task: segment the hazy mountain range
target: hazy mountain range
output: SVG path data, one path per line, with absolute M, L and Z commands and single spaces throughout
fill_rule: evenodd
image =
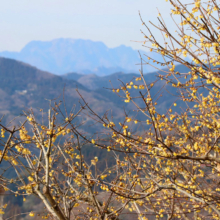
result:
M 25 46 L 20 52 L 12 52 L 8 51 L 0 52 L 1 57 L 9 58 L 24 62 L 36 67 L 44 71 L 47 71 L 56 74 L 63 74 L 71 72 L 75 72 L 87 74 L 94 73 L 97 75 L 106 75 L 118 72 L 130 73 L 131 72 L 138 73 L 140 66 L 140 59 L 138 51 L 123 45 L 113 48 L 108 48 L 103 42 L 95 42 L 90 40 L 74 39 L 67 39 L 62 38 L 49 41 L 32 41 Z M 144 54 L 150 55 L 154 59 L 161 60 L 158 54 L 149 52 L 139 51 L 144 57 Z M 151 72 L 155 70 L 150 66 L 145 66 L 145 72 Z

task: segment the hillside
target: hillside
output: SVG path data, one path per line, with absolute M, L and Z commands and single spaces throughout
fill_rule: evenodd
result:
M 125 103 L 122 99 L 112 92 L 112 88 L 118 88 L 125 83 L 129 82 L 140 75 L 132 73 L 129 74 L 117 73 L 102 77 L 93 74 L 85 75 L 73 73 L 64 75 L 63 77 L 42 71 L 36 68 L 24 63 L 10 59 L 0 58 L 0 117 L 4 116 L 4 122 L 8 122 L 18 115 L 23 113 L 23 110 L 32 109 L 39 114 L 39 109 L 47 110 L 49 106 L 48 100 L 56 99 L 53 102 L 63 101 L 63 92 L 65 87 L 64 95 L 67 112 L 70 112 L 73 107 L 77 110 L 80 106 L 79 102 L 80 98 L 76 90 L 76 88 L 92 108 L 100 115 L 104 115 L 107 110 L 110 118 L 112 115 L 116 123 L 122 120 L 125 112 L 135 115 L 137 113 L 133 111 L 135 109 L 134 105 Z M 163 81 L 159 81 L 151 90 L 152 96 L 158 104 L 158 108 L 160 112 L 163 112 L 171 106 L 176 100 L 178 98 L 169 94 L 176 94 L 177 92 L 175 88 L 165 85 Z M 148 84 L 158 79 L 157 78 L 157 73 L 153 72 L 144 76 Z M 82 129 L 90 132 L 100 128 L 95 128 L 88 126 L 83 126 Z M 90 124 L 91 120 L 85 115 L 81 118 L 86 121 L 86 125 Z M 131 94 L 138 97 L 140 95 L 138 90 L 131 90 Z M 137 102 L 140 106 L 145 107 L 143 101 L 136 99 Z M 184 66 L 179 66 L 180 71 L 188 71 L 182 67 Z M 176 110 L 184 108 L 183 103 Z M 124 95 L 122 91 L 118 95 Z M 158 96 L 162 93 L 162 97 Z M 140 120 L 144 120 L 143 118 L 139 118 Z
M 8 122 L 15 117 L 22 113 L 24 109 L 31 108 L 38 113 L 40 109 L 48 110 L 49 104 L 48 99 L 57 99 L 56 102 L 62 101 L 63 97 L 63 90 L 65 86 L 64 97 L 65 95 L 66 106 L 68 113 L 74 105 L 76 105 L 76 109 L 79 108 L 79 97 L 76 91 L 76 87 L 84 98 L 90 103 L 91 107 L 100 106 L 96 109 L 98 113 L 103 114 L 109 108 L 113 109 L 120 117 L 120 108 L 113 102 L 107 97 L 97 92 L 88 89 L 79 83 L 73 80 L 68 80 L 50 73 L 39 70 L 36 68 L 26 64 L 13 60 L 4 58 L 0 58 L 0 118 L 5 114 L 4 122 Z M 108 108 L 103 104 L 108 102 Z
M 125 74 L 120 72 L 105 76 L 98 76 L 94 74 L 89 74 L 89 75 L 74 73 L 63 74 L 65 75 L 61 76 L 66 79 L 78 81 L 77 82 L 89 89 L 97 92 L 108 97 L 116 103 L 120 105 L 121 103 L 121 99 L 116 99 L 116 95 L 108 90 L 112 88 L 117 88 L 126 83 L 129 82 L 135 78 L 140 76 L 140 74 L 131 73 Z M 164 110 L 169 108 L 178 98 L 170 94 L 177 94 L 177 90 L 169 85 L 165 85 L 164 81 L 159 80 L 151 90 L 151 94 L 158 103 L 159 112 L 164 112 Z M 151 72 L 153 73 L 144 74 L 145 81 L 149 84 L 158 80 L 157 76 L 159 74 L 163 75 L 164 73 L 161 71 Z M 188 72 L 189 69 L 182 65 L 176 66 L 176 71 L 179 71 L 181 73 Z M 134 96 L 140 97 L 139 90 L 131 90 L 131 94 Z M 183 103 L 175 110 L 180 111 L 180 108 L 184 108 L 184 104 Z M 138 102 L 141 106 L 144 103 L 140 100 Z M 163 95 L 159 98 L 160 93 Z

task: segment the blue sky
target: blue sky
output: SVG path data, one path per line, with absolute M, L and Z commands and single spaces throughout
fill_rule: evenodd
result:
M 169 28 L 174 30 L 174 25 L 171 24 L 170 13 L 170 4 L 164 0 L 78 0 L 9 0 L 5 1 L 1 0 L 0 9 L 0 51 L 8 50 L 11 51 L 19 51 L 24 45 L 33 40 L 39 40 L 46 41 L 61 37 L 66 38 L 73 38 L 90 39 L 96 41 L 102 41 L 109 47 L 115 47 L 123 44 L 131 47 L 135 49 L 141 49 L 141 43 L 137 43 L 132 41 L 143 41 L 144 39 L 140 32 L 143 27 L 139 18 L 138 11 L 140 10 L 143 18 L 146 22 L 150 20 L 157 23 L 158 8 L 168 24 Z M 159 33 L 157 38 L 160 39 Z

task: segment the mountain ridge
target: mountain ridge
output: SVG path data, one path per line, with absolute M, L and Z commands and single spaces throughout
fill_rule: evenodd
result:
M 9 58 L 24 62 L 36 67 L 39 69 L 60 75 L 70 72 L 89 73 L 95 73 L 98 75 L 107 75 L 116 72 L 121 71 L 126 73 L 131 72 L 138 72 L 137 64 L 140 63 L 140 59 L 138 51 L 134 50 L 130 47 L 123 45 L 113 48 L 109 48 L 103 43 L 99 41 L 95 42 L 96 41 L 78 39 L 64 38 L 60 38 L 49 41 L 32 41 L 27 44 L 20 52 L 12 52 L 6 51 L 0 52 L 1 57 Z M 149 66 L 146 69 L 147 73 L 153 70 L 153 68 Z M 149 54 L 155 58 L 159 58 L 158 54 Z M 141 53 L 145 53 L 144 51 L 140 51 Z

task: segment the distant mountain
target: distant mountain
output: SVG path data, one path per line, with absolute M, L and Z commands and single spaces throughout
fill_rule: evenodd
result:
M 134 50 L 130 47 L 122 45 L 118 47 L 112 48 L 108 48 L 104 43 L 100 42 L 95 42 L 90 40 L 74 39 L 65 39 L 61 38 L 50 41 L 45 42 L 41 41 L 32 41 L 25 46 L 20 52 L 10 52 L 8 51 L 0 52 L 1 57 L 9 58 L 21 61 L 27 63 L 40 69 L 46 71 L 56 74 L 62 74 L 70 72 L 75 72 L 87 74 L 94 73 L 98 75 L 106 75 L 111 74 L 117 72 L 134 72 L 138 73 L 140 66 L 137 66 L 140 62 L 138 51 Z M 158 58 L 159 55 L 151 53 L 146 53 L 155 59 Z M 148 66 L 145 68 L 146 72 L 150 72 L 154 70 L 151 66 Z M 146 52 L 141 51 L 142 55 Z

